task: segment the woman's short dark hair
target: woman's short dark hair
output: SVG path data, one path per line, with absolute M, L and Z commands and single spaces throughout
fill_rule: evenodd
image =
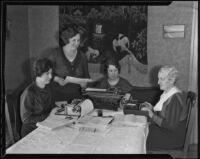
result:
M 77 35 L 78 34 L 80 34 L 81 36 L 82 32 L 81 27 L 75 26 L 69 26 L 61 30 L 59 34 L 60 34 L 59 39 L 60 46 L 62 47 L 67 44 L 69 43 L 69 39 Z
M 104 70 L 104 74 L 108 75 L 107 74 L 108 70 L 107 72 L 109 65 L 111 65 L 115 66 L 118 70 L 119 74 L 120 73 L 121 67 L 119 63 L 116 59 L 112 58 L 108 58 L 106 62 L 105 61 Z
M 35 61 L 33 65 L 33 69 L 34 77 L 39 77 L 44 73 L 50 71 L 48 70 L 53 68 L 53 64 L 52 63 L 49 59 L 45 58 L 41 59 L 39 59 Z

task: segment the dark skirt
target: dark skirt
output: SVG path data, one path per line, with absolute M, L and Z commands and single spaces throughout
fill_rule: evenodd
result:
M 71 102 L 71 100 L 76 99 L 82 98 L 81 88 L 79 84 L 77 84 L 69 83 L 63 86 L 61 86 L 57 83 L 55 82 L 53 82 L 49 85 L 54 99 L 56 101 L 66 101 Z
M 149 133 L 147 139 L 146 148 L 147 146 L 147 151 L 160 150 L 167 150 L 181 148 L 183 147 L 185 138 L 186 130 L 186 121 L 181 121 L 183 122 L 180 122 L 179 126 L 173 130 L 168 130 L 164 128 L 162 128 L 155 124 L 151 124 L 149 127 Z

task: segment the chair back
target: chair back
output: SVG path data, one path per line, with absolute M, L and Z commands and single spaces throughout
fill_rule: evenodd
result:
M 7 113 L 7 117 L 9 117 L 10 125 L 11 125 L 14 138 L 14 140 L 15 142 L 19 140 L 21 137 L 21 130 L 22 122 L 20 116 L 20 100 L 18 95 L 14 94 L 7 94 L 6 97 L 6 104 L 7 108 L 6 108 L 7 110 L 6 115 Z
M 187 152 L 190 142 L 190 138 L 192 129 L 193 128 L 192 125 L 190 125 L 188 124 L 193 122 L 190 122 L 191 114 L 192 111 L 191 111 L 195 104 L 196 100 L 196 94 L 194 92 L 190 91 L 188 91 L 186 101 L 186 105 L 188 109 L 187 113 L 186 122 L 186 135 L 184 145 L 184 152 Z
M 188 128 L 189 120 L 190 120 L 191 110 L 195 103 L 196 99 L 196 94 L 194 92 L 190 91 L 189 91 L 187 95 L 186 104 L 188 108 L 188 112 L 186 120 L 187 120 L 186 123 L 186 128 Z

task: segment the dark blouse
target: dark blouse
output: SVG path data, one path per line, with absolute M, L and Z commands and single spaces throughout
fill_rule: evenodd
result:
M 184 94 L 180 93 L 177 93 L 173 95 L 165 102 L 164 102 L 163 106 L 162 111 L 159 111 L 154 114 L 152 120 L 161 127 L 171 130 L 170 129 L 172 130 L 177 127 L 179 122 L 184 120 L 185 119 L 186 119 L 187 112 L 185 108 L 186 108 L 185 101 L 184 103 L 183 98 Z
M 20 113 L 22 121 L 25 124 L 35 124 L 40 121 L 42 121 L 47 117 L 54 106 L 53 98 L 52 97 L 51 93 L 48 89 L 48 87 L 46 87 L 43 89 L 39 88 L 34 82 L 28 86 L 24 91 L 21 96 L 20 103 Z
M 77 55 L 73 61 L 71 63 L 65 56 L 62 48 L 55 48 L 52 53 L 48 57 L 53 63 L 55 74 L 56 75 L 60 77 L 64 78 L 67 76 L 71 76 L 81 78 L 90 78 L 88 70 L 87 58 L 86 57 L 80 50 L 78 50 Z
M 127 93 L 132 89 L 132 85 L 125 79 L 121 77 L 119 77 L 119 80 L 117 84 L 113 86 L 110 85 L 108 81 L 107 77 L 106 77 L 102 79 L 97 86 L 99 88 L 104 88 L 106 89 L 114 87 L 120 89 L 121 89 L 122 92 Z

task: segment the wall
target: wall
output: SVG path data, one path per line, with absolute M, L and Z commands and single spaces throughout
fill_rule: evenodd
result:
M 170 6 L 148 6 L 148 28 L 147 35 L 148 65 L 148 74 L 142 74 L 136 70 L 132 70 L 133 72 L 131 76 L 127 74 L 125 75 L 133 85 L 144 86 L 148 86 L 155 85 L 157 82 L 156 73 L 151 71 L 156 69 L 157 66 L 165 64 L 174 65 L 181 72 L 181 78 L 177 84 L 183 89 L 186 90 L 188 86 L 189 64 L 191 32 L 192 18 L 192 1 L 174 1 Z M 8 14 L 12 14 L 14 21 L 13 19 L 12 25 L 16 25 L 11 35 L 14 39 L 8 42 L 7 46 L 6 55 L 7 62 L 6 63 L 6 86 L 9 88 L 15 88 L 23 79 L 21 64 L 24 58 L 29 56 L 27 54 L 29 48 L 29 53 L 31 60 L 39 56 L 43 56 L 48 53 L 51 48 L 58 46 L 57 35 L 58 37 L 59 13 L 58 6 L 18 6 L 14 7 L 11 7 L 13 11 Z M 163 39 L 162 28 L 164 24 L 185 24 L 186 28 L 185 33 L 185 38 L 181 39 Z M 18 75 L 17 77 L 12 71 L 14 67 Z M 92 68 L 90 68 L 91 72 Z
M 29 53 L 28 32 L 28 8 L 27 6 L 23 6 L 17 5 L 19 6 L 15 6 L 9 5 L 11 6 L 7 6 L 7 18 L 10 20 L 11 24 L 10 32 L 10 36 L 8 40 L 6 40 L 5 53 L 5 90 L 13 90 L 17 89 L 20 85 L 24 83 L 25 80 L 27 80 L 27 77 L 31 77 L 28 75 L 30 71 L 28 60 L 29 56 L 28 51 Z
M 181 89 L 186 90 L 188 86 L 189 65 L 190 47 L 191 34 L 192 16 L 192 1 L 174 1 L 171 5 L 167 6 L 148 6 L 148 31 L 147 35 L 148 65 L 148 74 L 143 74 L 139 72 L 135 69 L 132 69 L 132 74 L 130 75 L 122 71 L 122 75 L 126 77 L 133 85 L 142 86 L 148 86 L 157 85 L 157 67 L 164 64 L 172 65 L 176 67 L 180 71 L 181 75 L 178 85 Z M 58 45 L 56 34 L 58 34 L 58 17 L 59 11 L 57 6 L 29 6 L 29 35 L 30 53 L 30 57 L 44 56 L 52 48 Z M 179 39 L 163 39 L 162 35 L 163 35 L 162 28 L 164 24 L 185 24 L 185 38 Z M 92 72 L 96 72 L 95 66 L 91 68 L 89 68 Z
M 46 56 L 50 49 L 54 48 L 58 46 L 58 38 L 59 22 L 58 13 L 59 11 L 57 6 L 29 6 L 28 12 L 29 18 L 29 51 L 31 60 L 31 64 L 32 66 L 32 61 L 37 57 L 41 57 Z
M 175 66 L 180 72 L 180 78 L 177 84 L 182 90 L 187 90 L 188 87 L 189 75 L 190 47 L 191 43 L 192 16 L 192 1 L 174 1 L 168 6 L 148 6 L 148 20 L 147 41 L 147 45 L 148 67 L 148 73 L 144 74 L 139 72 L 133 67 L 132 74 L 128 74 L 129 71 L 123 70 L 121 74 L 129 80 L 133 85 L 142 86 L 157 86 L 157 74 L 158 68 L 162 65 L 168 65 Z M 170 25 L 173 24 L 185 24 L 185 38 L 175 39 L 163 39 L 163 25 Z
M 135 67 L 131 67 L 131 73 L 129 74 L 127 65 L 122 66 L 121 73 L 119 74 L 129 80 L 132 85 L 141 86 L 157 86 L 157 74 L 158 68 L 162 65 L 168 65 L 175 66 L 179 70 L 180 74 L 180 78 L 177 84 L 181 89 L 186 90 L 188 89 L 189 75 L 190 50 L 191 40 L 192 18 L 192 9 L 193 5 L 192 1 L 174 1 L 168 6 L 148 6 L 148 19 L 147 40 L 147 44 L 148 66 L 148 70 L 147 74 L 139 72 Z M 177 39 L 163 39 L 163 25 L 172 25 L 175 24 L 185 24 L 185 37 Z M 95 72 L 97 69 L 93 66 L 89 69 L 93 72 L 94 76 L 96 76 Z
M 172 65 L 176 67 L 180 71 L 181 77 L 177 84 L 183 89 L 187 91 L 189 76 L 189 71 L 190 51 L 191 39 L 192 19 L 192 1 L 173 1 L 170 6 L 149 6 L 148 23 L 148 44 L 147 42 L 148 47 L 148 51 L 149 71 L 157 65 Z M 165 24 L 185 24 L 185 38 L 179 39 L 163 39 L 162 34 L 162 26 Z M 146 84 L 149 83 L 147 79 Z

